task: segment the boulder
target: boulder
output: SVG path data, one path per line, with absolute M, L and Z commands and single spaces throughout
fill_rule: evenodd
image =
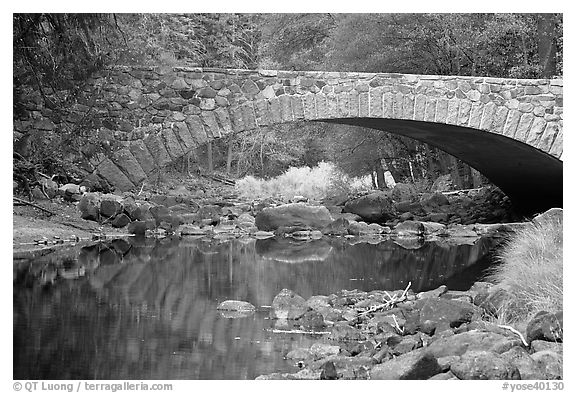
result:
M 445 233 L 446 229 L 445 225 L 441 224 L 442 223 L 430 222 L 421 222 L 424 227 L 424 235 L 442 235 Z
M 425 232 L 425 227 L 422 222 L 416 221 L 405 221 L 396 225 L 392 231 L 392 233 L 398 236 L 423 236 Z
M 80 186 L 75 184 L 69 183 L 64 185 L 59 188 L 59 192 L 63 195 L 79 194 L 80 192 Z
M 348 325 L 344 323 L 338 323 L 333 325 L 331 329 L 330 338 L 334 340 L 343 341 L 354 341 L 365 340 L 366 338 L 365 334 L 360 330 Z
M 561 226 L 563 222 L 563 209 L 561 208 L 552 208 L 545 212 L 535 217 L 534 216 L 533 222 L 534 222 L 541 225 L 547 221 L 558 222 Z
M 437 209 L 441 206 L 449 205 L 449 201 L 447 197 L 443 194 L 439 192 L 436 192 L 432 194 L 425 194 L 421 196 L 420 201 L 422 206 L 425 211 L 433 211 Z
M 545 374 L 539 365 L 523 347 L 514 347 L 507 351 L 501 354 L 501 358 L 519 370 L 521 379 L 524 380 L 542 380 L 547 378 Z
M 217 310 L 233 311 L 246 312 L 253 312 L 256 310 L 255 306 L 248 302 L 236 300 L 227 300 L 222 302 L 217 306 Z
M 100 199 L 98 194 L 94 193 L 85 193 L 82 197 L 78 205 L 78 209 L 80 210 L 81 214 L 81 218 L 89 220 L 98 221 L 100 216 L 99 211 Z
M 481 350 L 492 351 L 498 353 L 503 353 L 515 346 L 522 346 L 522 342 L 518 339 L 516 339 L 492 332 L 472 330 L 458 334 L 448 336 L 437 339 L 428 345 L 428 351 L 438 358 L 446 356 L 461 356 L 469 350 Z
M 292 203 L 274 207 L 263 208 L 256 216 L 255 223 L 259 230 L 268 231 L 273 231 L 283 227 L 295 227 L 303 229 L 316 229 L 320 230 L 333 221 L 327 208 L 322 206 L 312 206 L 301 203 Z
M 306 305 L 310 308 L 320 313 L 324 316 L 328 315 L 332 308 L 329 302 L 329 297 L 321 295 L 315 295 L 306 300 Z
M 558 342 L 553 342 L 541 340 L 533 340 L 530 344 L 530 346 L 533 352 L 537 352 L 547 350 L 555 352 L 562 354 L 563 352 L 563 344 Z
M 296 348 L 287 353 L 285 356 L 286 359 L 295 360 L 306 360 L 311 358 L 312 354 L 310 350 L 306 348 Z
M 127 228 L 129 233 L 137 235 L 145 235 L 146 229 L 146 222 L 140 221 L 134 221 L 129 224 L 128 223 L 128 228 Z
M 204 220 L 208 220 L 213 223 L 216 224 L 219 222 L 222 211 L 221 207 L 217 205 L 205 205 L 201 206 L 197 212 L 198 218 L 200 221 Z
M 126 214 L 123 213 L 116 215 L 114 219 L 112 220 L 111 224 L 113 227 L 120 228 L 124 227 L 130 223 L 131 221 L 129 217 Z
M 528 324 L 526 328 L 526 337 L 529 344 L 534 340 L 541 340 L 555 342 L 563 342 L 563 312 L 561 311 L 554 314 L 549 312 L 542 311 L 537 314 L 534 317 Z
M 395 201 L 411 201 L 416 198 L 418 194 L 414 185 L 410 184 L 401 183 L 397 183 L 392 190 L 392 199 Z
M 323 234 L 328 235 L 337 235 L 342 236 L 347 235 L 350 226 L 350 222 L 345 218 L 342 217 L 335 220 L 328 224 L 321 230 Z
M 102 198 L 100 205 L 100 212 L 102 216 L 112 218 L 123 211 L 123 206 L 117 198 L 105 194 Z
M 323 315 L 318 312 L 314 310 L 307 310 L 303 315 L 296 319 L 296 324 L 306 329 L 319 329 L 325 326 Z
M 459 361 L 451 365 L 450 371 L 461 380 L 520 380 L 520 373 L 517 368 L 494 352 L 484 351 L 469 351 L 462 355 Z
M 381 364 L 374 366 L 370 372 L 370 378 L 374 380 L 420 380 L 427 379 L 442 372 L 442 370 L 436 358 L 424 349 L 417 349 L 387 361 Z
M 334 363 L 331 361 L 327 361 L 322 365 L 320 369 L 321 369 L 320 379 L 323 380 L 333 380 L 338 379 L 338 375 Z
M 271 317 L 278 319 L 297 319 L 304 315 L 309 308 L 306 304 L 306 300 L 289 289 L 283 289 L 273 300 L 272 304 Z
M 547 375 L 547 379 L 563 379 L 563 359 L 562 355 L 552 351 L 545 351 L 547 350 L 537 352 L 531 355 L 531 357 L 538 365 L 541 371 Z
M 442 175 L 437 178 L 433 183 L 430 189 L 433 192 L 440 192 L 449 191 L 453 189 L 454 187 L 450 174 L 445 174 L 447 175 Z
M 392 200 L 388 193 L 382 191 L 378 191 L 367 195 L 348 201 L 343 208 L 343 213 L 353 213 L 358 215 L 368 222 L 384 222 L 395 218 L 396 214 Z
M 470 322 L 476 314 L 479 314 L 475 306 L 466 302 L 455 300 L 447 300 L 436 298 L 419 300 L 418 303 L 422 302 L 419 315 L 420 325 L 426 324 L 435 328 L 435 331 L 439 331 L 457 327 L 464 323 Z
M 326 358 L 324 357 L 335 355 L 339 355 L 341 350 L 339 346 L 322 343 L 314 343 L 309 350 L 312 356 L 313 356 L 317 359 Z

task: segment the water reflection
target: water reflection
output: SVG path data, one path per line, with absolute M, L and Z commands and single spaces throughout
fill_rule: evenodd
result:
M 47 265 L 40 271 L 32 269 L 19 272 L 14 282 L 14 379 L 251 379 L 261 374 L 276 372 L 295 372 L 294 366 L 281 357 L 290 350 L 317 338 L 296 335 L 278 336 L 264 330 L 273 326 L 273 321 L 266 319 L 273 297 L 283 288 L 290 288 L 305 297 L 356 288 L 364 290 L 404 288 L 409 280 L 416 291 L 430 289 L 446 283 L 456 289 L 466 289 L 478 275 L 478 263 L 492 246 L 486 239 L 473 244 L 456 247 L 441 243 L 425 243 L 416 249 L 408 250 L 391 241 L 376 244 L 364 243 L 352 244 L 342 239 L 319 240 L 308 242 L 283 239 L 228 241 L 129 239 L 83 248 L 75 258 L 66 255 L 67 262 L 51 269 L 53 286 L 40 279 L 46 277 Z M 257 307 L 257 312 L 245 318 L 232 319 L 223 317 L 215 308 L 219 303 L 228 299 L 247 300 Z

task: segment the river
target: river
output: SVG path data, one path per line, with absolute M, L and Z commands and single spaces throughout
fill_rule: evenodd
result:
M 261 374 L 298 371 L 293 361 L 284 360 L 284 355 L 293 348 L 309 345 L 320 336 L 271 333 L 277 322 L 268 317 L 273 298 L 284 288 L 289 288 L 305 298 L 355 289 L 366 291 L 404 289 L 410 281 L 413 291 L 433 289 L 445 283 L 450 289 L 467 290 L 492 262 L 493 240 L 480 239 L 472 244 L 456 245 L 441 241 L 399 244 L 390 239 L 382 242 L 358 242 L 342 239 L 326 239 L 307 241 L 271 238 L 266 240 L 150 239 L 115 240 L 44 257 L 31 263 L 19 263 L 15 271 L 13 289 L 14 379 L 253 379 Z M 217 304 L 228 299 L 244 300 L 256 305 L 257 312 L 245 318 L 227 318 L 216 310 Z

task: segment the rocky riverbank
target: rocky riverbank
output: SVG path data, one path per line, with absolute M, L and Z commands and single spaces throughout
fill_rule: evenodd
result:
M 461 379 L 489 379 L 524 380 L 563 379 L 563 314 L 543 311 L 533 318 L 522 331 L 494 322 L 494 312 L 506 295 L 504 289 L 485 282 L 479 282 L 467 291 L 454 291 L 442 286 L 427 292 L 415 293 L 409 288 L 390 292 L 378 290 L 369 292 L 344 290 L 328 296 L 315 296 L 305 299 L 286 288 L 273 299 L 271 317 L 276 319 L 275 334 L 312 334 L 322 338 L 309 347 L 295 349 L 285 354 L 285 358 L 302 369 L 295 373 L 278 373 L 260 376 L 256 379 L 431 379 L 438 380 Z M 245 316 L 255 310 L 248 303 L 228 301 L 218 307 L 229 317 Z

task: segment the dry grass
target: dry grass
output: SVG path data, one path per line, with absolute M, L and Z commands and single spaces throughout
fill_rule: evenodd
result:
M 500 263 L 492 269 L 489 279 L 507 290 L 511 296 L 509 300 L 503 304 L 497 315 L 498 322 L 522 325 L 536 313 L 543 310 L 553 312 L 562 310 L 563 306 L 563 238 L 562 219 L 550 217 L 540 223 L 531 223 L 524 229 L 517 232 L 505 243 L 498 255 Z

